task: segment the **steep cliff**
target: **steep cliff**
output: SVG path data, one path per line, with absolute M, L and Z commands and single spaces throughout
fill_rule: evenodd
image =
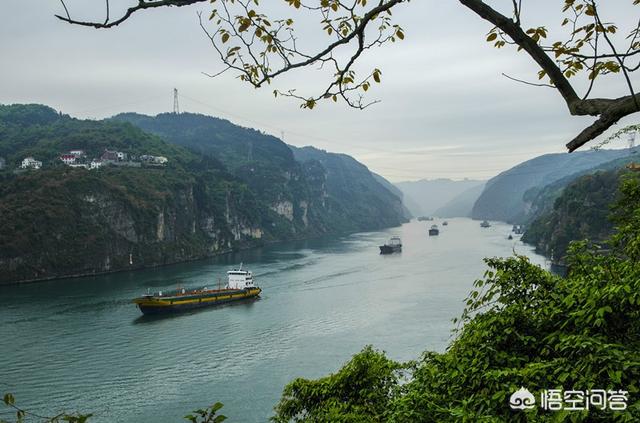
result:
M 581 176 L 570 183 L 555 200 L 551 208 L 533 221 L 528 227 L 522 239 L 525 242 L 530 243 L 536 246 L 537 251 L 549 257 L 556 262 L 562 262 L 570 242 L 587 239 L 597 243 L 607 238 L 613 232 L 613 225 L 608 218 L 611 212 L 610 206 L 616 199 L 618 194 L 617 190 L 623 170 L 612 170 Z
M 161 114 L 153 117 L 136 114 L 123 114 L 116 116 L 114 120 L 123 120 L 164 138 L 167 142 L 186 147 L 194 153 L 219 159 L 234 176 L 244 181 L 260 200 L 272 210 L 291 221 L 297 233 L 366 230 L 398 225 L 407 220 L 407 211 L 402 205 L 400 193 L 389 188 L 391 184 L 382 178 L 378 179 L 363 165 L 348 155 L 331 153 L 311 147 L 297 148 L 286 144 L 277 138 L 249 128 L 244 128 L 222 119 L 196 114 L 184 113 L 180 114 Z
M 252 198 L 236 183 L 205 178 L 185 172 L 163 169 L 105 169 L 98 172 L 60 167 L 53 169 L 26 173 L 0 185 L 0 259 L 0 282 L 43 279 L 154 266 L 205 257 L 274 236 L 263 231 L 264 223 L 260 215 L 252 212 Z
M 402 202 L 402 194 L 395 189 L 388 181 L 380 182 L 380 176 L 370 172 L 368 168 L 348 155 L 333 153 L 318 149 L 309 146 L 300 148 L 290 146 L 297 161 L 312 167 L 315 162 L 326 170 L 326 192 L 323 202 L 332 226 L 340 229 L 354 227 L 358 230 L 370 230 L 399 225 L 409 219 L 410 215 Z
M 198 153 L 168 142 L 129 123 L 116 120 L 88 121 L 74 119 L 43 106 L 0 106 L 0 154 L 7 158 L 7 166 L 0 174 L 0 269 L 0 283 L 74 276 L 154 266 L 201 258 L 270 241 L 309 237 L 334 232 L 368 230 L 400 224 L 403 220 L 400 199 L 373 180 L 367 169 L 352 159 L 349 163 L 359 169 L 340 180 L 346 186 L 336 189 L 332 174 L 317 160 L 297 161 L 288 145 L 249 129 L 247 139 L 239 136 L 229 143 L 225 133 L 199 132 L 198 120 L 208 125 L 213 118 L 186 116 L 178 135 L 187 140 L 192 128 L 203 147 Z M 116 162 L 95 170 L 68 167 L 61 162 L 58 155 L 72 149 L 84 149 L 88 159 L 100 156 L 106 149 L 119 151 L 130 157 L 161 154 L 169 161 L 162 165 L 148 165 L 142 162 Z M 19 170 L 20 161 L 27 156 L 33 156 L 44 163 L 41 170 Z M 254 143 L 256 156 L 235 160 L 248 143 Z M 354 198 L 361 202 L 356 207 L 348 203 Z

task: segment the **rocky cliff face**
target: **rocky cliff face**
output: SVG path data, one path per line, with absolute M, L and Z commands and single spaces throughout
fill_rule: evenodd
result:
M 404 210 L 397 194 L 375 179 L 365 166 L 348 156 L 306 148 L 297 161 L 291 148 L 276 138 L 211 117 L 187 114 L 152 117 L 133 115 L 105 121 L 85 121 L 73 119 L 41 106 L 0 106 L 0 151 L 10 157 L 10 167 L 0 173 L 0 283 L 47 279 L 149 267 L 195 259 L 271 241 L 311 237 L 324 234 L 376 229 L 398 225 L 404 221 Z M 107 166 L 97 170 L 73 169 L 61 163 L 59 154 L 70 149 L 82 149 L 91 157 L 99 157 L 105 149 L 116 150 L 134 157 L 150 154 L 165 156 L 169 162 L 162 166 Z M 16 164 L 25 155 L 34 155 L 43 161 L 43 170 L 28 172 L 16 170 Z M 122 120 L 130 121 L 154 133 L 148 133 Z
M 365 166 L 348 155 L 329 152 L 311 147 L 298 148 L 290 146 L 297 161 L 303 164 L 305 171 L 305 177 L 316 190 L 312 196 L 314 200 L 309 207 L 323 207 L 325 224 L 336 230 L 370 230 L 399 225 L 409 220 L 410 214 L 403 204 L 401 193 L 387 181 L 372 172 Z M 318 169 L 324 169 L 324 178 L 318 174 Z
M 97 178 L 82 170 L 63 170 L 28 174 L 15 180 L 3 188 L 4 195 L 0 206 L 0 219 L 5 223 L 0 230 L 0 283 L 64 277 L 156 266 L 200 258 L 261 242 L 265 236 L 273 238 L 273 234 L 266 234 L 261 222 L 242 210 L 247 206 L 242 199 L 234 198 L 231 188 L 225 193 L 230 199 L 223 209 L 213 209 L 193 193 L 204 188 L 195 180 L 174 184 L 169 183 L 161 172 L 154 176 L 155 182 L 166 186 L 162 192 L 155 191 L 155 187 L 140 184 L 134 187 L 118 185 L 123 175 L 121 169 L 108 178 Z M 25 208 L 20 190 L 32 183 L 41 187 L 31 191 L 29 204 Z M 142 170 L 130 170 L 125 173 L 145 172 Z
M 588 239 L 593 242 L 599 243 L 608 238 L 613 231 L 613 224 L 609 219 L 611 212 L 611 205 L 617 200 L 619 182 L 624 170 L 612 170 L 581 176 L 572 181 L 557 197 L 547 211 L 531 222 L 522 238 L 523 241 L 535 245 L 538 252 L 545 255 L 557 263 L 563 263 L 570 242 Z

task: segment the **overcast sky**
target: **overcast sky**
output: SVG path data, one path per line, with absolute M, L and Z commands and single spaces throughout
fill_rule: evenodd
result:
M 287 76 L 263 90 L 254 90 L 227 73 L 212 80 L 201 73 L 223 69 L 197 22 L 197 11 L 211 12 L 208 2 L 188 7 L 159 9 L 141 13 L 116 29 L 96 30 L 63 24 L 52 16 L 63 11 L 58 0 L 1 0 L 0 5 L 0 103 L 42 103 L 80 118 L 101 118 L 128 111 L 155 114 L 172 110 L 174 86 L 181 92 L 181 110 L 217 116 L 276 135 L 296 146 L 312 145 L 322 149 L 350 154 L 391 181 L 446 177 L 486 179 L 518 163 L 545 153 L 564 152 L 564 144 L 595 119 L 590 117 L 570 117 L 561 96 L 553 89 L 525 86 L 501 76 L 502 71 L 520 79 L 535 80 L 538 69 L 527 55 L 510 49 L 496 50 L 483 40 L 491 26 L 453 0 L 415 0 L 394 10 L 395 22 L 405 27 L 406 40 L 368 53 L 359 69 L 381 68 L 384 84 L 375 87 L 370 98 L 383 100 L 363 112 L 327 102 L 312 111 L 300 110 L 298 101 L 273 97 L 272 88 L 296 88 L 302 93 L 314 94 L 320 87 L 320 75 L 310 68 Z M 525 21 L 528 26 L 559 24 L 562 0 L 525 1 Z M 631 7 L 632 0 L 601 1 L 605 19 L 614 21 L 627 32 L 638 18 L 640 7 Z M 104 18 L 104 0 L 71 0 L 66 2 L 75 18 Z M 618 78 L 604 79 L 596 89 L 597 96 L 627 95 L 625 83 Z M 307 47 L 317 46 L 328 39 L 311 25 L 317 20 L 304 22 Z M 112 0 L 113 14 L 134 0 Z M 491 1 L 497 7 L 509 7 L 511 0 Z M 636 123 L 638 119 L 628 118 L 620 123 Z M 631 80 L 640 86 L 637 76 Z

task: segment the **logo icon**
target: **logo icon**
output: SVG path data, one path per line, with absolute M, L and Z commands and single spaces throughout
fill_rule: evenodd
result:
M 535 407 L 535 398 L 532 393 L 523 387 L 522 387 L 511 395 L 509 402 L 510 408 L 518 410 L 531 409 Z

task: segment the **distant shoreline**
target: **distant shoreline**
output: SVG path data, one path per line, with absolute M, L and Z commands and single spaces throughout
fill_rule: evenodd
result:
M 129 272 L 137 272 L 143 270 L 166 267 L 186 263 L 190 263 L 230 254 L 241 251 L 246 251 L 261 248 L 265 246 L 288 242 L 303 241 L 323 238 L 324 237 L 330 237 L 343 236 L 363 232 L 381 231 L 387 229 L 401 226 L 411 220 L 396 226 L 383 227 L 369 230 L 363 230 L 329 233 L 315 236 L 285 239 L 281 240 L 265 241 L 251 245 L 242 246 L 232 249 L 228 249 L 212 254 L 200 257 L 161 264 L 96 272 L 80 273 L 65 275 L 47 277 L 4 282 L 0 281 L 0 287 L 34 284 L 69 279 L 74 279 Z

